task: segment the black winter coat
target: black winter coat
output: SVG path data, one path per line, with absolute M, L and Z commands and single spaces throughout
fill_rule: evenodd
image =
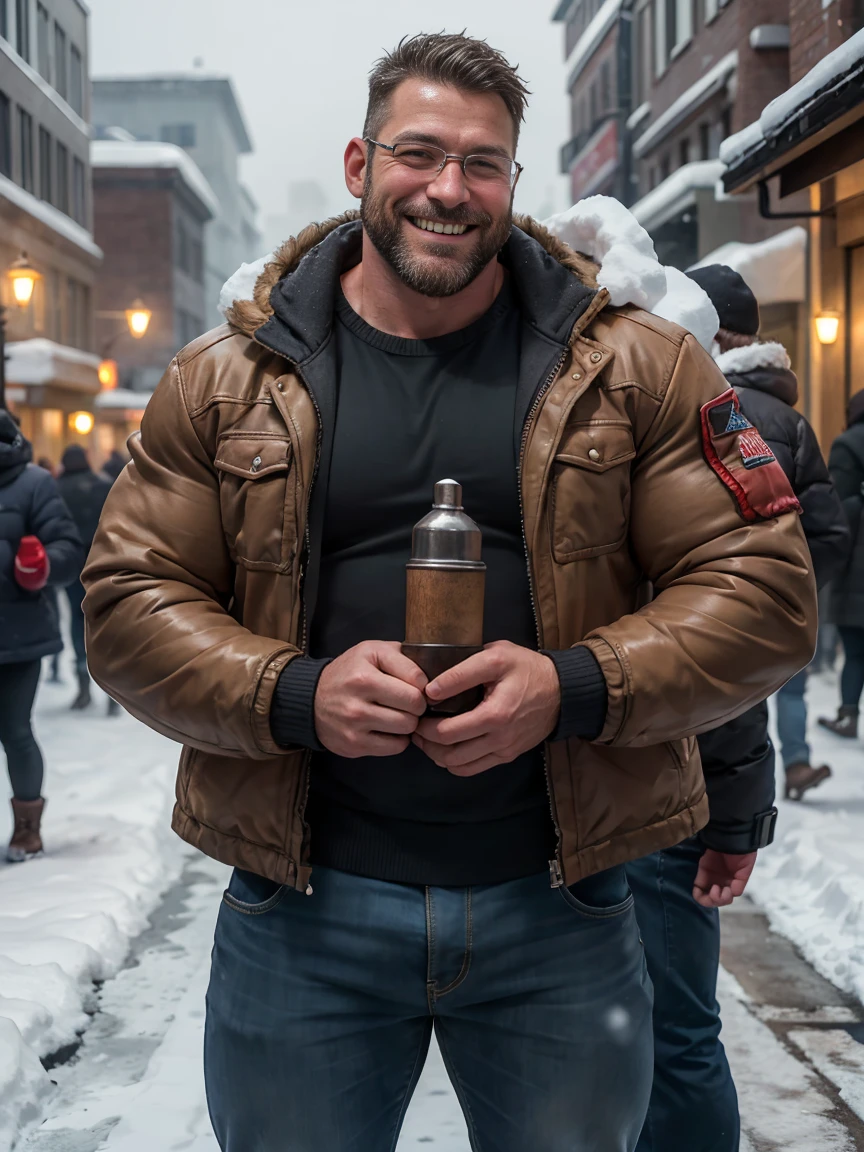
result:
M 7 412 L 0 410 L 0 664 L 30 661 L 61 651 L 62 645 L 55 599 L 46 589 L 36 592 L 28 592 L 20 588 L 14 577 L 14 561 L 23 535 L 34 535 L 43 543 L 50 562 L 49 586 L 62 586 L 74 581 L 84 563 L 84 552 L 78 532 L 58 492 L 56 483 L 48 472 L 30 463 L 32 455 L 31 445 L 19 432 Z
M 103 506 L 112 485 L 108 478 L 94 473 L 90 468 L 62 473 L 57 480 L 58 489 L 63 500 L 72 516 L 87 551 L 91 548 Z
M 864 628 L 864 524 L 862 514 L 864 506 L 864 422 L 863 417 L 837 437 L 832 446 L 829 458 L 829 468 L 852 532 L 853 544 L 848 564 L 834 582 L 831 603 L 831 615 L 834 622 L 842 626 Z
M 799 389 L 785 349 L 777 343 L 765 343 L 734 349 L 718 357 L 716 362 L 738 394 L 742 412 L 759 431 L 777 458 L 802 506 L 801 522 L 810 548 L 816 579 L 820 586 L 831 580 L 847 560 L 850 540 L 846 518 L 814 434 L 807 420 L 794 409 Z M 720 851 L 743 851 L 739 841 L 753 825 L 754 817 L 769 810 L 775 802 L 775 753 L 768 734 L 768 708 L 765 702 L 698 738 L 710 805 L 710 822 L 700 835 L 705 844 Z
M 822 588 L 843 568 L 849 554 L 850 542 L 848 523 L 814 432 L 804 416 L 793 407 L 798 398 L 798 381 L 790 369 L 788 356 L 781 344 L 765 343 L 731 350 L 717 358 L 717 364 L 738 394 L 742 412 L 755 425 L 781 465 L 802 507 L 801 523 L 811 554 L 817 584 Z

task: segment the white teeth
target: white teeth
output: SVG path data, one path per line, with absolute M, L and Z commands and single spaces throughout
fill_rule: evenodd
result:
M 423 230 L 425 230 L 439 234 L 460 235 L 464 234 L 467 229 L 467 225 L 447 224 L 436 223 L 422 218 L 412 218 L 415 225 Z

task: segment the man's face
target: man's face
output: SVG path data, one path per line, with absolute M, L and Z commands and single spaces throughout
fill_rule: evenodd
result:
M 424 295 L 438 297 L 452 296 L 470 284 L 498 253 L 508 239 L 511 227 L 513 189 L 506 183 L 467 181 L 457 161 L 448 162 L 440 173 L 419 172 L 398 162 L 386 149 L 374 148 L 366 168 L 360 215 L 370 240 L 407 286 Z M 416 78 L 403 82 L 392 94 L 388 119 L 376 137 L 383 144 L 415 142 L 437 145 L 448 153 L 463 156 L 492 151 L 514 158 L 514 126 L 503 100 L 495 94 L 476 94 Z M 463 231 L 446 234 L 430 230 L 430 224 L 465 226 Z

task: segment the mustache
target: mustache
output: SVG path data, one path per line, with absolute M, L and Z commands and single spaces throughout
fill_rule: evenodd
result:
M 407 198 L 394 203 L 393 211 L 398 214 L 424 219 L 431 218 L 444 223 L 490 227 L 494 221 L 488 213 L 479 212 L 465 205 L 448 208 L 429 199 L 419 202 Z

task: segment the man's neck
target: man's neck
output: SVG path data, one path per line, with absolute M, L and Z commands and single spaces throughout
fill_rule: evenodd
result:
M 450 297 L 434 297 L 423 295 L 406 286 L 386 260 L 378 252 L 364 231 L 361 262 L 341 277 L 341 286 L 349 305 L 369 325 L 382 332 L 407 339 L 429 339 L 463 329 L 485 314 L 492 306 L 503 284 L 504 269 L 497 259 L 491 261 L 466 289 Z

